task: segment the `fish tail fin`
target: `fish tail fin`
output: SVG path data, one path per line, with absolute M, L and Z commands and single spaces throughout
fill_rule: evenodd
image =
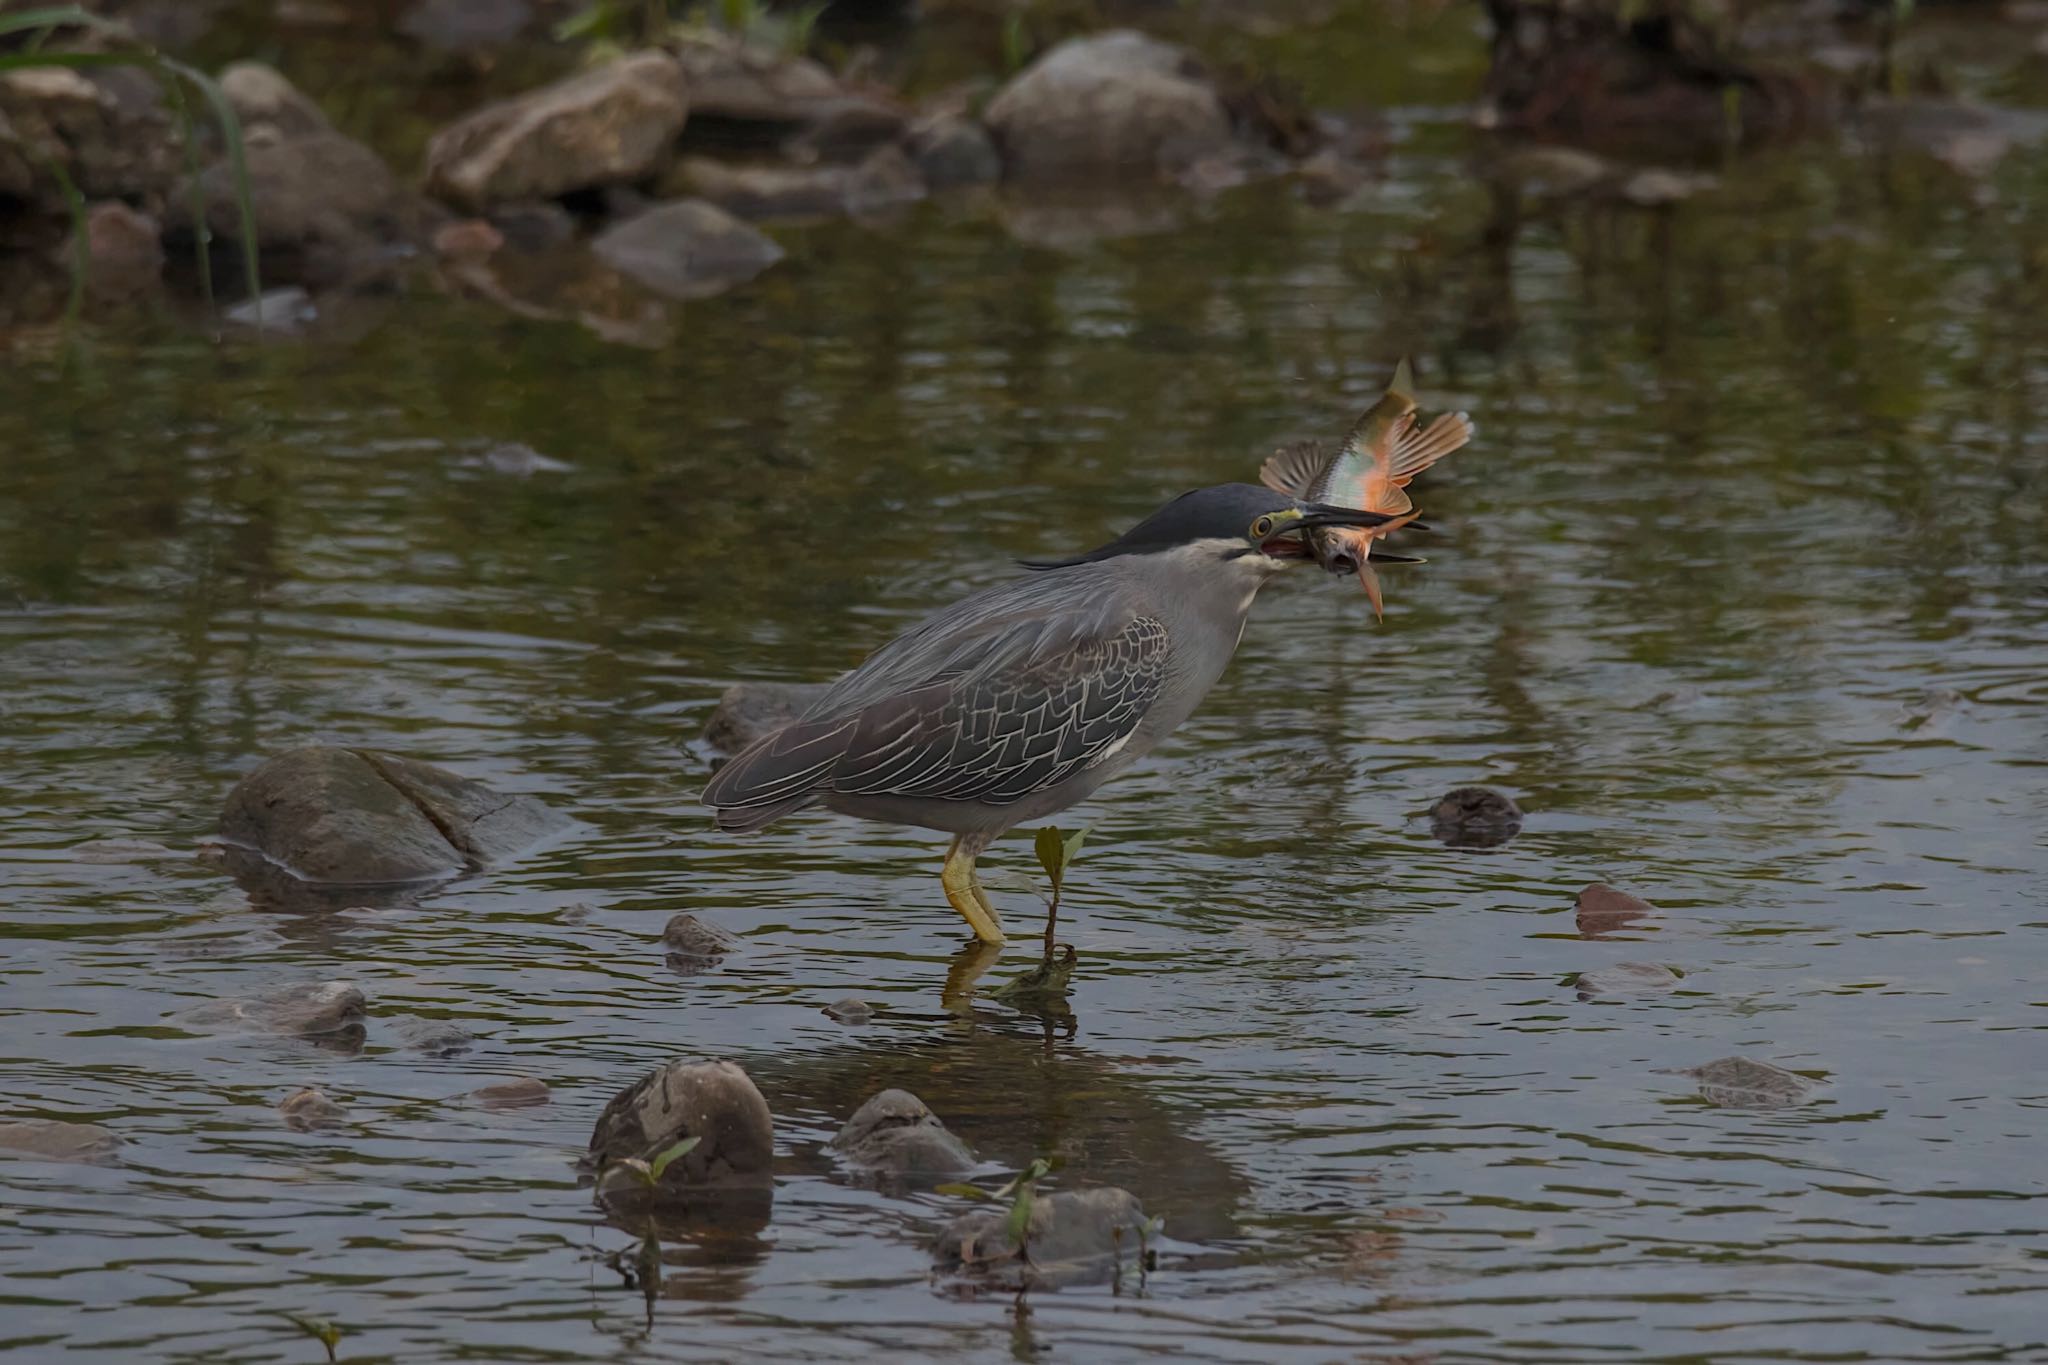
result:
M 1467 414 L 1458 412 L 1442 414 L 1426 427 L 1418 429 L 1412 424 L 1400 434 L 1394 445 L 1389 468 L 1390 475 L 1404 483 L 1445 456 L 1463 447 L 1476 433 L 1476 427 Z

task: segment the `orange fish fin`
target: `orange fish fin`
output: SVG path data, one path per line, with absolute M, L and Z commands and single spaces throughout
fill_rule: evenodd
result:
M 1383 595 L 1377 574 L 1368 561 L 1361 560 L 1358 570 L 1358 578 L 1373 610 L 1376 621 L 1383 621 L 1384 617 Z
M 1304 497 L 1329 463 L 1330 454 L 1320 442 L 1306 440 L 1293 443 L 1278 450 L 1263 463 L 1260 472 L 1260 481 L 1267 487 L 1296 498 Z
M 1391 476 L 1404 484 L 1416 474 L 1468 443 L 1476 432 L 1476 427 L 1464 412 L 1442 414 L 1427 426 L 1418 430 L 1411 426 L 1400 433 L 1394 444 L 1389 469 Z

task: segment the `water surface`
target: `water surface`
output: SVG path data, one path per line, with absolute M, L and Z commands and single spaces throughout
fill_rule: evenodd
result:
M 1386 179 L 1336 210 L 1274 183 L 1183 206 L 1174 230 L 1056 251 L 1019 243 L 997 209 L 950 200 L 891 225 L 779 230 L 793 259 L 741 293 L 681 309 L 661 347 L 612 346 L 578 325 L 520 320 L 416 282 L 325 338 L 216 348 L 167 323 L 96 331 L 76 353 L 18 348 L 0 379 L 0 1010 L 5 1114 L 102 1122 L 126 1140 L 110 1165 L 0 1160 L 0 1341 L 27 1360 L 316 1360 L 289 1312 L 334 1319 L 348 1359 L 910 1359 L 2019 1360 L 2048 1356 L 2048 1016 L 2048 574 L 2048 276 L 2038 246 L 2048 167 L 2017 153 L 1986 183 L 1854 138 L 1761 157 L 1671 212 L 1546 203 L 1489 183 L 1451 112 L 1397 114 Z M 1231 672 L 1177 739 L 1093 802 L 1067 930 L 1083 957 L 1069 1021 L 940 999 L 961 935 L 935 879 L 942 839 L 809 813 L 750 840 L 714 834 L 695 805 L 702 719 L 731 680 L 828 678 L 923 612 L 1006 573 L 1010 558 L 1092 546 L 1184 486 L 1247 477 L 1276 442 L 1340 427 L 1411 351 L 1433 404 L 1472 410 L 1481 439 L 1423 480 L 1430 565 L 1389 571 L 1383 626 L 1350 584 L 1301 576 L 1268 590 Z M 394 905 L 295 914 L 263 908 L 191 857 L 236 777 L 268 754 L 312 741 L 388 747 L 543 797 L 581 824 L 525 861 Z M 1144 1296 L 1075 1289 L 1013 1305 L 933 1288 L 922 1244 L 957 1201 L 863 1191 L 822 1148 L 860 1099 L 890 1083 L 915 1089 L 1000 1171 L 1056 1152 L 1067 1184 L 1122 1183 L 1164 1217 L 1172 1246 Z M 757 1077 L 777 1114 L 780 1173 L 769 1220 L 677 1241 L 653 1329 L 599 1258 L 631 1239 L 596 1216 L 571 1166 L 606 1098 L 670 1055 L 733 1056 Z M 195 1003 L 298 979 L 355 980 L 374 1015 L 360 1051 L 191 1034 L 172 1018 Z M 1439 846 L 1422 812 L 1467 782 L 1509 791 L 1530 811 L 1525 833 L 1491 853 Z M 1743 1053 L 1823 1082 L 1796 1108 L 1716 1109 L 1677 1070 Z M 745 950 L 704 975 L 669 971 L 656 935 L 682 909 L 741 934 Z M 1596 878 L 1644 893 L 1662 913 L 1600 940 L 1577 933 L 1571 897 Z M 1670 965 L 1684 980 L 1657 997 L 1580 1001 L 1573 974 L 1627 960 Z M 347 1102 L 351 1126 L 294 1134 L 272 1107 L 301 1083 Z M 511 1075 L 545 1079 L 551 1105 L 492 1114 L 456 1097 Z M 480 1040 L 449 1059 L 400 1047 L 405 1015 L 453 1020 Z M 474 463 L 509 440 L 574 466 L 522 480 Z M 169 856 L 105 864 L 68 851 L 104 837 L 158 841 Z M 849 994 L 880 1009 L 857 1028 L 819 1012 Z M 990 868 L 1029 863 L 1023 834 L 997 845 Z M 1030 933 L 1029 897 L 1005 891 L 1012 930 Z

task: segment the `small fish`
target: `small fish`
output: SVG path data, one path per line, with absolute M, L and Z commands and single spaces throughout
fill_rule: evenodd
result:
M 1340 448 L 1333 453 L 1320 443 L 1308 440 L 1280 449 L 1264 463 L 1259 477 L 1266 486 L 1299 498 L 1392 514 L 1398 519 L 1374 528 L 1320 528 L 1310 534 L 1318 559 L 1333 572 L 1355 571 L 1378 619 L 1383 617 L 1383 598 L 1377 576 L 1369 561 L 1373 542 L 1414 521 L 1416 514 L 1405 488 L 1417 474 L 1470 441 L 1477 429 L 1465 412 L 1447 413 L 1419 430 L 1410 364 L 1403 358 L 1387 391 L 1356 423 Z M 1421 562 L 1411 557 L 1381 553 L 1383 562 Z

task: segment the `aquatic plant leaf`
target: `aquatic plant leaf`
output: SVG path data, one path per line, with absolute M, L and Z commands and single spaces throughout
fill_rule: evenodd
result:
M 647 1165 L 651 1182 L 659 1182 L 665 1171 L 671 1163 L 692 1151 L 702 1142 L 701 1136 L 692 1136 L 681 1140 L 654 1156 Z
M 966 1183 L 955 1182 L 933 1186 L 933 1192 L 938 1194 L 968 1198 L 977 1202 L 992 1202 L 996 1196 L 978 1186 Z

